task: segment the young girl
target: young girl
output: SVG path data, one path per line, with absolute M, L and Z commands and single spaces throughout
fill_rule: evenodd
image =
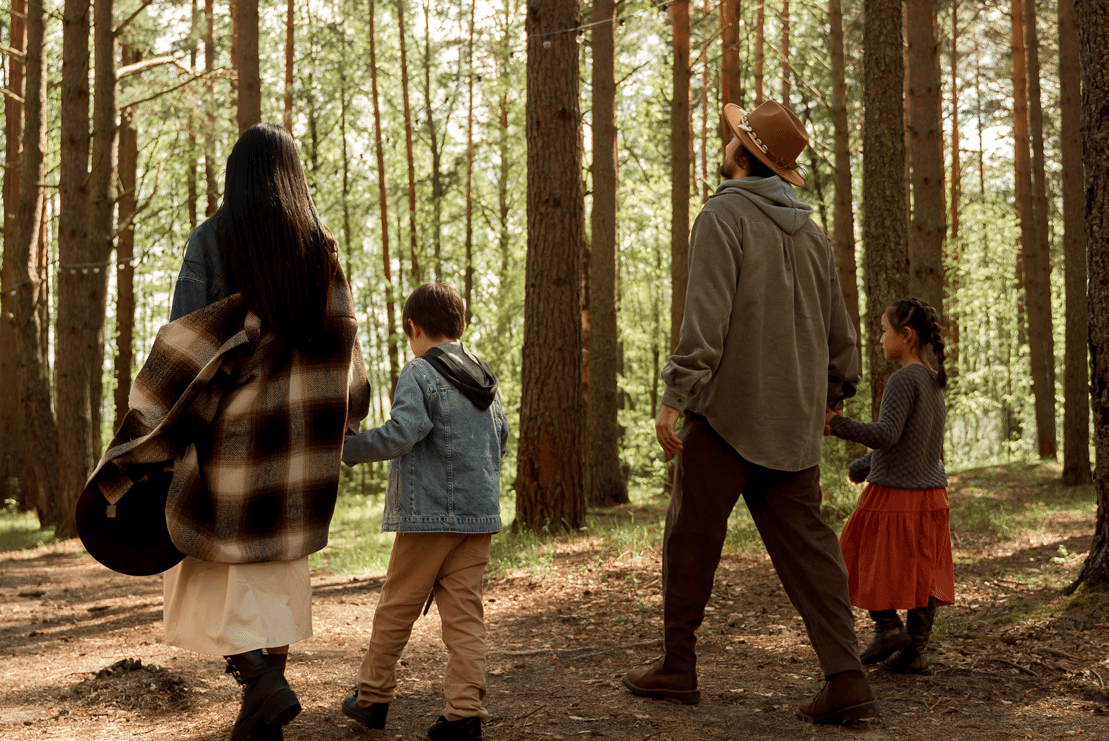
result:
M 883 314 L 881 343 L 886 359 L 902 365 L 889 378 L 881 403 L 879 422 L 867 425 L 828 409 L 825 419 L 833 435 L 874 449 L 848 466 L 852 482 L 868 481 L 857 505 L 839 539 L 849 574 L 850 599 L 853 605 L 869 610 L 875 625 L 875 636 L 860 656 L 863 665 L 881 662 L 884 668 L 900 673 L 933 674 L 925 654 L 937 605 L 953 604 L 954 585 L 945 472 L 941 457 L 945 418 L 944 344 L 936 311 L 918 298 L 905 298 L 894 303 Z M 927 344 L 933 347 L 939 370 L 934 372 L 924 354 Z M 907 609 L 907 631 L 896 610 Z

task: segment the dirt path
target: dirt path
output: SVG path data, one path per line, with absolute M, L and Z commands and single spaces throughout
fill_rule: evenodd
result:
M 819 691 L 822 679 L 800 624 L 764 555 L 724 557 L 699 647 L 702 702 L 691 708 L 633 697 L 621 688 L 620 677 L 628 668 L 648 663 L 660 654 L 661 617 L 658 560 L 612 556 L 595 537 L 559 546 L 552 565 L 542 571 L 488 579 L 486 591 L 489 649 L 488 739 L 612 739 L 622 741 L 718 739 L 1038 739 L 1109 738 L 1109 636 L 1109 599 L 1089 598 L 1066 611 L 1057 587 L 1072 577 L 1088 544 L 1090 518 L 1045 516 L 1042 528 L 1005 543 L 963 536 L 957 555 L 958 605 L 941 610 L 932 677 L 908 678 L 877 670 L 869 674 L 883 707 L 880 720 L 853 728 L 812 727 L 794 719 L 795 704 Z M 114 574 L 96 564 L 71 541 L 39 550 L 0 554 L 0 733 L 5 741 L 40 739 L 224 739 L 237 710 L 238 689 L 217 659 L 170 648 L 162 644 L 160 577 L 137 579 Z M 372 734 L 343 717 L 338 704 L 353 682 L 368 636 L 381 579 L 316 575 L 315 580 L 315 637 L 294 648 L 288 675 L 305 709 L 285 733 L 289 741 L 370 738 L 417 739 L 441 711 L 440 684 L 444 661 L 435 610 L 418 622 L 401 666 L 399 692 L 385 734 Z M 122 669 L 97 679 L 95 674 L 128 657 L 141 660 L 142 668 Z M 869 630 L 863 613 L 857 612 L 857 629 Z

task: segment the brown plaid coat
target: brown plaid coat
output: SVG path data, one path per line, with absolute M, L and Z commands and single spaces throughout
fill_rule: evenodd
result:
M 312 358 L 290 347 L 274 331 L 263 331 L 259 317 L 248 310 L 238 293 L 162 327 L 146 362 L 134 381 L 124 421 L 90 480 L 113 505 L 150 471 L 174 468 L 165 512 L 173 545 L 187 555 L 212 562 L 247 563 L 297 559 L 325 547 L 336 499 L 344 432 L 355 431 L 368 410 L 369 392 L 349 287 L 340 273 L 331 292 L 325 347 Z

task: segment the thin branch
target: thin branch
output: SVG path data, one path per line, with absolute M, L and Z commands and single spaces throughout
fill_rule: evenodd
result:
M 4 86 L 0 86 L 0 93 L 5 97 L 11 98 L 21 104 L 25 103 L 24 99 Z
M 146 59 L 135 63 L 118 68 L 116 72 L 116 77 L 117 81 L 125 77 L 145 70 L 152 67 L 170 64 L 175 66 L 180 70 L 190 75 L 195 74 L 194 70 L 184 65 L 172 55 Z
M 225 71 L 227 68 L 220 67 L 191 77 L 176 85 L 143 98 L 129 102 L 120 106 L 120 110 L 124 110 L 158 98 L 164 95 L 175 91 L 193 82 L 204 79 L 217 73 Z
M 25 52 L 12 48 L 8 46 L 0 45 L 0 53 L 7 56 L 20 63 L 23 63 L 25 58 Z
M 113 37 L 118 38 L 121 34 L 137 17 L 141 13 L 150 5 L 153 3 L 153 0 L 143 0 L 139 7 L 127 18 L 118 25 L 112 32 Z

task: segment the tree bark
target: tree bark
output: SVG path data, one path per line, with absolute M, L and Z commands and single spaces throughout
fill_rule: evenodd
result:
M 237 50 L 237 121 L 240 134 L 253 125 L 261 121 L 260 62 L 259 57 L 259 9 L 258 0 L 236 0 Z
M 61 95 L 61 159 L 59 173 L 60 206 L 58 243 L 59 255 L 56 374 L 59 441 L 58 537 L 66 538 L 76 536 L 72 508 L 99 453 L 99 431 L 96 427 L 101 354 L 106 292 L 102 279 L 106 265 L 96 265 L 98 251 L 90 242 L 89 103 L 89 6 L 87 0 L 66 0 L 63 12 L 63 53 Z
M 399 44 L 401 67 L 401 82 L 404 118 L 407 167 L 407 190 L 411 275 L 414 284 L 419 282 L 418 240 L 416 216 L 416 194 L 412 120 L 410 105 L 406 47 L 407 47 L 404 20 L 405 0 L 399 0 L 397 4 Z
M 765 42 L 765 0 L 755 0 L 756 4 L 755 36 L 754 81 L 754 107 L 760 106 L 764 99 Z
M 467 110 L 466 182 L 465 191 L 465 247 L 464 292 L 465 314 L 467 327 L 473 320 L 472 301 L 474 272 L 473 257 L 473 185 L 474 151 L 474 45 L 476 2 L 470 5 L 470 13 L 468 34 L 466 72 L 468 97 Z
M 190 234 L 195 228 L 197 224 L 198 179 L 197 174 L 198 158 L 196 130 L 200 122 L 194 108 L 189 107 L 186 120 L 187 132 L 187 173 L 186 178 L 187 200 L 186 209 Z M 189 49 L 190 69 L 196 70 L 197 61 L 199 21 L 200 17 L 197 0 L 191 0 Z M 128 52 L 125 46 L 121 53 L 124 59 L 128 58 Z M 123 143 L 121 130 L 120 137 L 121 152 Z
M 207 124 L 205 147 L 205 165 L 206 201 L 205 214 L 206 218 L 211 217 L 218 208 L 218 190 L 215 171 L 216 146 L 215 137 L 216 116 L 214 111 L 215 99 L 215 81 L 210 79 L 208 86 L 209 95 L 205 105 Z M 215 44 L 214 39 L 214 0 L 205 0 L 205 70 L 210 74 L 214 69 Z
M 1081 131 L 1082 104 L 1078 33 L 1075 24 L 1075 0 L 1058 0 L 1058 13 L 1063 217 L 1064 234 L 1065 320 L 1064 382 L 1063 484 L 1072 486 L 1090 483 L 1089 433 L 1088 358 L 1087 346 L 1088 328 L 1084 226 L 1082 146 Z
M 864 272 L 867 303 L 868 364 L 871 383 L 872 416 L 875 421 L 879 418 L 881 399 L 891 370 L 880 345 L 881 316 L 892 302 L 904 296 L 907 290 L 909 265 L 907 239 L 904 131 L 902 28 L 902 0 L 864 0 L 864 89 L 865 117 L 863 131 L 864 145 L 863 202 L 867 205 L 864 217 Z
M 22 475 L 22 459 L 20 425 L 21 412 L 19 402 L 15 323 L 8 317 L 14 317 L 17 291 L 14 276 L 15 235 L 18 229 L 16 218 L 20 188 L 20 149 L 22 138 L 23 104 L 7 95 L 4 102 L 5 120 L 5 164 L 2 187 L 4 216 L 3 223 L 3 258 L 0 264 L 0 501 L 15 498 L 21 510 L 33 506 L 34 497 Z M 26 3 L 22 0 L 11 0 L 9 46 L 18 54 L 26 49 L 26 30 L 25 25 Z M 23 96 L 23 63 L 13 56 L 8 59 L 7 89 L 19 97 Z
M 935 35 L 936 15 L 936 0 L 908 0 L 906 6 L 908 95 L 907 99 L 912 195 L 912 220 L 909 236 L 910 271 L 908 292 L 932 305 L 943 318 L 943 246 L 946 235 L 944 200 L 944 162 L 942 140 L 939 57 L 939 46 Z
M 17 289 L 15 309 L 19 399 L 22 411 L 21 434 L 24 445 L 36 454 L 30 457 L 38 497 L 34 503 L 41 526 L 55 522 L 59 496 L 59 442 L 58 429 L 51 411 L 50 371 L 46 361 L 47 351 L 43 338 L 46 332 L 38 307 L 49 287 L 34 254 L 45 215 L 45 191 L 39 184 L 45 180 L 45 156 L 47 141 L 45 113 L 46 103 L 45 9 L 42 3 L 26 3 L 27 44 L 24 62 L 25 77 L 23 145 L 20 166 L 21 187 L 16 217 L 17 229 L 14 242 L 13 277 Z
M 623 434 L 618 421 L 619 389 L 617 384 L 618 336 L 616 295 L 617 223 L 617 133 L 615 119 L 615 97 L 616 93 L 614 23 L 616 12 L 616 0 L 594 0 L 592 22 L 592 196 L 589 274 L 588 396 L 587 400 L 585 477 L 587 498 L 591 505 L 602 506 L 629 501 L 620 465 L 620 440 Z
M 118 219 L 121 226 L 116 249 L 116 281 L 117 297 L 116 306 L 117 352 L 114 365 L 115 383 L 115 417 L 113 429 L 118 430 L 127 411 L 134 363 L 133 342 L 135 313 L 134 272 L 134 220 L 137 204 L 137 158 L 138 154 L 137 131 L 133 117 L 133 109 L 127 109 L 122 113 L 119 128 L 118 159 L 120 192 L 118 202 Z M 140 61 L 142 54 L 123 45 L 120 62 L 125 65 Z
M 842 0 L 829 0 L 829 16 L 830 34 L 829 38 L 832 87 L 832 116 L 834 148 L 834 204 L 833 235 L 840 281 L 846 308 L 856 330 L 859 357 L 862 358 L 862 339 L 857 273 L 850 143 L 850 133 L 847 104 L 846 67 L 844 41 Z
M 285 66 L 285 79 L 283 125 L 291 135 L 293 131 L 294 89 L 295 81 L 294 73 L 295 57 L 295 0 L 287 0 L 286 25 Z
M 581 25 L 577 0 L 532 0 L 526 16 L 527 51 L 526 74 L 527 206 L 528 238 L 526 268 L 525 311 L 515 527 L 530 530 L 576 530 L 583 524 L 585 513 L 583 445 L 584 421 L 581 381 L 582 356 L 581 297 L 582 260 L 585 244 L 578 46 L 573 34 L 560 32 Z
M 1098 501 L 1094 535 L 1089 553 L 1072 589 L 1080 585 L 1103 591 L 1109 588 L 1109 68 L 1104 64 L 1109 52 L 1109 0 L 1081 0 L 1075 3 L 1076 28 L 1078 33 L 1083 95 L 1082 135 L 1085 170 L 1085 233 L 1088 261 L 1089 340 L 1091 359 L 1091 400 L 1094 423 L 1095 466 L 1094 481 Z
M 671 103 L 671 204 L 672 208 L 671 227 L 671 301 L 670 346 L 671 352 L 677 347 L 683 317 L 688 278 L 687 254 L 690 225 L 688 175 L 690 164 L 688 155 L 690 75 L 690 47 L 689 0 L 676 0 L 669 9 L 672 15 L 673 73 L 673 89 Z
M 1028 76 L 1028 110 L 1032 149 L 1032 210 L 1034 227 L 1031 260 L 1025 262 L 1027 270 L 1035 274 L 1034 284 L 1028 284 L 1029 291 L 1035 289 L 1035 296 L 1028 301 L 1029 323 L 1029 339 L 1031 347 L 1033 376 L 1040 376 L 1043 393 L 1036 396 L 1037 431 L 1040 458 L 1057 458 L 1057 440 L 1055 414 L 1055 356 L 1052 326 L 1050 276 L 1049 212 L 1046 185 L 1040 77 L 1039 49 L 1035 0 L 1024 0 L 1024 27 Z
M 721 0 L 722 45 L 721 68 L 721 108 L 728 103 L 744 106 L 744 94 L 739 57 L 739 0 Z M 733 135 L 726 123 L 721 116 L 720 128 L 722 147 L 730 141 Z
M 433 55 L 430 28 L 430 14 L 433 6 L 429 0 L 425 0 L 424 7 L 425 35 L 425 52 L 423 61 L 425 116 L 431 160 L 431 198 L 432 215 L 431 236 L 433 251 L 433 262 L 432 271 L 435 282 L 442 281 L 442 207 L 446 188 L 442 171 L 442 160 L 445 146 L 445 142 L 440 141 L 440 134 L 435 118 L 436 107 L 433 103 L 433 91 L 431 77 L 431 70 Z M 445 132 L 449 127 L 449 111 L 444 115 L 443 128 Z
M 386 283 L 386 324 L 389 365 L 389 397 L 392 401 L 399 373 L 398 360 L 398 340 L 395 317 L 394 288 L 392 278 L 388 223 L 386 175 L 385 171 L 378 84 L 375 25 L 375 0 L 369 0 L 369 35 L 372 100 L 374 118 L 376 163 L 378 172 L 378 194 L 381 230 L 383 273 Z
M 790 59 L 790 0 L 783 0 L 783 5 L 781 13 L 781 44 L 782 66 L 782 97 L 781 101 L 786 107 L 790 107 L 791 89 L 791 77 L 792 71 Z

